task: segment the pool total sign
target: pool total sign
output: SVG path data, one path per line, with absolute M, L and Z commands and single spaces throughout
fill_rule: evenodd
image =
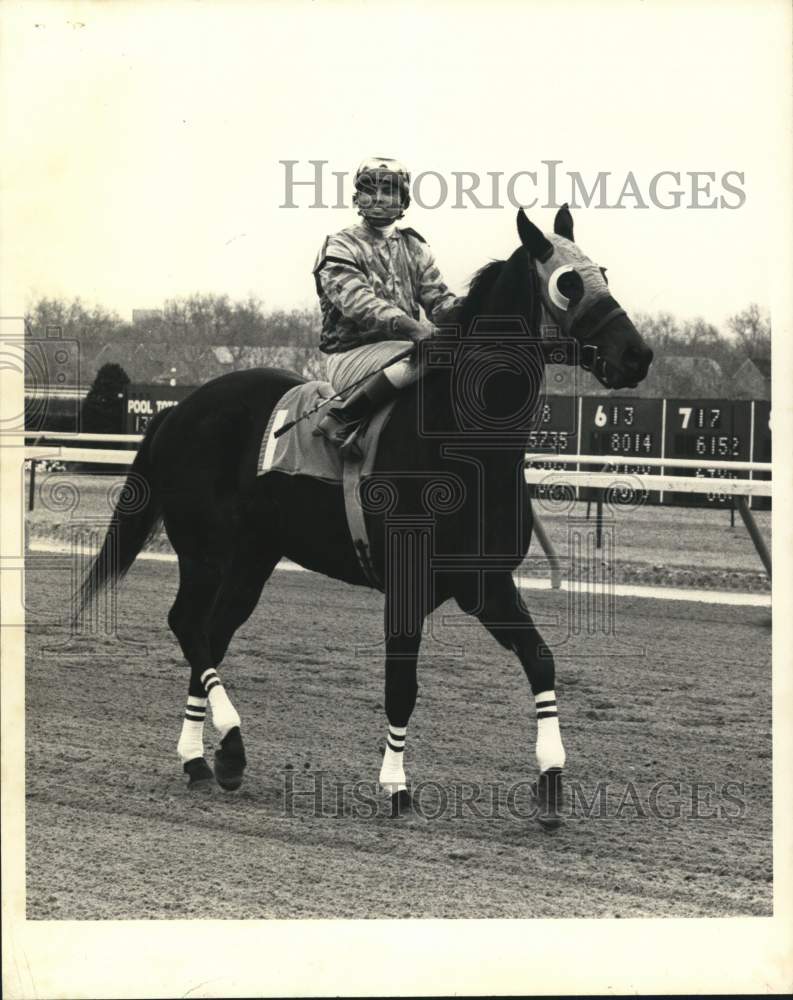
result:
M 165 384 L 130 384 L 127 388 L 125 404 L 125 433 L 144 433 L 150 420 L 156 413 L 174 406 L 194 390 L 195 386 L 172 386 Z

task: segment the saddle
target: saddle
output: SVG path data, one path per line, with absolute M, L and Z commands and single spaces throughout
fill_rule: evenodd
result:
M 280 428 L 335 394 L 330 382 L 310 381 L 289 389 L 276 404 L 263 434 L 257 466 L 257 477 L 275 472 L 311 477 L 343 487 L 348 526 L 361 568 L 371 585 L 382 591 L 383 585 L 372 563 L 369 542 L 359 492 L 361 479 L 372 472 L 380 436 L 389 419 L 396 399 L 392 399 L 374 413 L 358 432 L 356 439 L 361 455 L 359 459 L 349 455 L 343 458 L 337 448 L 321 435 L 314 435 L 314 428 L 325 412 L 324 408 L 299 422 L 283 435 L 274 437 Z

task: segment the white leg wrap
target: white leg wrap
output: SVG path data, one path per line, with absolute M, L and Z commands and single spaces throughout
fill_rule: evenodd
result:
M 232 728 L 241 726 L 240 717 L 230 700 L 226 691 L 222 684 L 218 684 L 210 690 L 208 698 L 212 713 L 213 724 L 222 740 Z
M 548 691 L 535 695 L 535 700 L 537 712 L 537 731 L 536 756 L 539 769 L 541 773 L 551 768 L 564 768 L 566 756 L 561 738 L 555 692 Z
M 183 764 L 191 760 L 204 756 L 203 731 L 203 723 L 184 719 L 181 733 L 177 748 L 178 756 Z
M 379 781 L 384 790 L 391 795 L 406 789 L 406 777 L 404 769 L 404 746 L 406 734 L 406 727 L 396 727 L 390 726 L 382 765 L 379 777 Z
M 189 696 L 182 727 L 180 738 L 177 747 L 177 753 L 182 763 L 204 756 L 203 733 L 207 699 Z

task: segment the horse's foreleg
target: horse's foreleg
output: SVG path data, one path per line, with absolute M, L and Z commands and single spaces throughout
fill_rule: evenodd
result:
M 392 815 L 396 816 L 409 807 L 410 801 L 404 764 L 404 753 L 408 723 L 416 703 L 417 689 L 417 660 L 421 637 L 420 624 L 418 633 L 406 635 L 386 635 L 385 692 L 385 709 L 388 722 L 384 755 L 379 777 L 380 786 L 391 796 Z
M 475 612 L 481 622 L 500 644 L 517 654 L 531 687 L 537 720 L 536 758 L 540 774 L 537 789 L 540 808 L 539 820 L 551 828 L 560 822 L 559 810 L 561 805 L 561 776 L 566 758 L 559 725 L 558 708 L 555 690 L 555 667 L 552 653 L 544 642 L 509 573 L 488 575 L 484 603 Z
M 212 722 L 221 739 L 220 748 L 215 751 L 215 777 L 221 787 L 228 791 L 233 791 L 239 788 L 242 782 L 243 772 L 247 764 L 241 733 L 241 723 L 239 715 L 214 668 L 209 668 L 201 674 L 201 682 L 205 690 L 212 714 Z

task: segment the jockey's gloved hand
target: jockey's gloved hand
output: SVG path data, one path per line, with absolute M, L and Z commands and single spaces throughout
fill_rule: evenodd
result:
M 393 325 L 394 332 L 399 335 L 400 339 L 407 339 L 416 343 L 434 335 L 437 331 L 434 327 L 428 324 L 423 324 L 406 315 L 395 318 Z

